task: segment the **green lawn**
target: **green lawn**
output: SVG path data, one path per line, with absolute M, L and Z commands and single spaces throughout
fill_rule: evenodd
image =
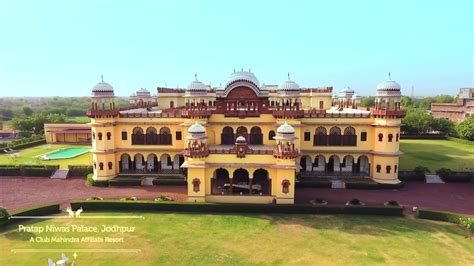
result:
M 66 159 L 50 160 L 46 161 L 36 157 L 45 153 L 53 151 L 61 148 L 76 147 L 80 147 L 91 148 L 91 146 L 85 145 L 73 145 L 51 144 L 47 144 L 20 150 L 18 151 L 19 155 L 19 158 L 14 158 L 9 154 L 0 154 L 0 164 L 42 164 L 55 165 L 59 164 L 61 169 L 67 169 L 67 165 L 92 165 L 92 153 L 87 153 L 70 159 Z
M 73 251 L 80 249 L 138 249 L 139 253 L 105 253 L 79 252 L 75 265 L 156 265 L 161 264 L 178 265 L 247 265 L 251 264 L 334 265 L 359 265 L 380 264 L 403 265 L 471 265 L 474 260 L 474 242 L 464 239 L 464 233 L 459 226 L 452 224 L 407 218 L 396 218 L 365 216 L 295 215 L 225 215 L 175 214 L 96 213 L 92 215 L 143 215 L 146 219 L 57 219 L 38 222 L 29 225 L 43 226 L 54 224 L 58 226 L 87 225 L 103 225 L 136 226 L 135 233 L 19 233 L 17 227 L 0 234 L 0 245 L 4 254 L 0 256 L 0 265 L 33 265 L 46 264 L 47 258 L 58 258 L 62 250 L 67 249 L 66 255 L 72 257 Z M 71 237 L 103 236 L 123 237 L 124 243 L 30 243 L 28 239 L 35 236 L 50 237 L 56 236 Z M 11 249 L 58 249 L 50 252 L 38 253 L 11 253 Z
M 400 158 L 400 170 L 412 170 L 417 166 L 425 166 L 429 168 L 433 174 L 438 169 L 443 167 L 458 171 L 474 171 L 474 141 L 472 144 L 466 141 L 444 140 L 401 140 L 400 145 L 400 150 L 404 153 Z

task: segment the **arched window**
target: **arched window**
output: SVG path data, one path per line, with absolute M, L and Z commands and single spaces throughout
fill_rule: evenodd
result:
M 236 137 L 243 136 L 248 142 L 248 135 L 247 128 L 243 126 L 239 126 L 241 127 L 238 127 L 236 133 Z
M 174 101 L 170 101 L 170 108 L 174 108 Z
M 380 173 L 381 169 L 381 165 L 377 165 L 376 168 L 377 173 Z
M 111 170 L 112 170 L 113 164 L 112 162 L 108 162 L 108 169 Z
M 250 131 L 250 135 L 249 144 L 254 145 L 262 145 L 263 143 L 263 136 L 261 128 L 257 126 L 253 127 L 252 127 Z
M 380 133 L 378 135 L 378 141 L 381 142 L 383 141 L 383 135 L 384 134 Z
M 396 142 L 400 141 L 399 140 L 399 133 L 397 133 L 396 136 Z
M 344 131 L 343 141 L 343 145 L 348 146 L 356 146 L 357 144 L 357 138 L 355 130 L 353 127 L 346 127 Z
M 275 135 L 275 131 L 271 130 L 270 132 L 269 130 L 268 139 L 269 140 L 274 140 Z
M 156 128 L 152 127 L 148 127 L 146 130 L 145 140 L 145 144 L 152 145 L 157 145 L 158 143 L 158 136 Z
M 141 145 L 145 144 L 145 136 L 143 133 L 143 129 L 139 127 L 135 127 L 132 132 L 132 145 Z
M 235 137 L 234 135 L 233 128 L 228 126 L 227 126 L 223 128 L 221 136 L 221 144 L 226 145 L 230 145 L 234 144 Z
M 111 140 L 111 132 L 107 132 L 106 134 L 107 140 Z
M 391 171 L 391 167 L 392 166 L 388 165 L 386 167 L 386 172 L 388 175 Z
M 192 182 L 193 186 L 193 191 L 197 193 L 198 192 L 200 191 L 200 180 L 198 178 L 194 178 Z
M 339 146 L 342 144 L 341 139 L 341 132 L 340 128 L 336 127 L 332 127 L 330 130 L 329 139 L 329 145 L 332 146 Z
M 286 179 L 282 181 L 282 192 L 286 194 L 290 192 L 289 191 L 290 181 Z
M 320 101 L 319 104 L 319 109 L 324 109 L 324 101 Z
M 326 128 L 322 127 L 318 127 L 315 132 L 314 138 L 313 141 L 313 146 L 326 146 L 327 144 L 327 133 Z
M 393 138 L 393 134 L 391 133 L 389 134 L 388 135 L 388 142 L 392 142 Z
M 98 140 L 102 140 L 102 134 L 100 131 L 98 134 Z
M 166 127 L 161 127 L 159 133 L 159 141 L 158 143 L 162 145 L 171 145 L 172 143 L 172 137 L 170 129 Z
M 101 161 L 101 163 L 99 163 L 99 170 L 103 170 L 104 165 Z

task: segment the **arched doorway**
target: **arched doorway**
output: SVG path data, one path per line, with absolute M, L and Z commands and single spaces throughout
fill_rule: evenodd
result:
M 184 156 L 181 154 L 176 154 L 173 159 L 173 170 L 175 171 L 179 171 L 181 166 L 184 162 Z
M 255 171 L 254 172 L 252 182 L 252 191 L 255 193 L 262 195 L 270 195 L 271 193 L 271 179 L 269 178 L 269 174 L 267 170 L 263 169 L 259 169 Z
M 132 167 L 131 162 L 132 164 L 130 155 L 125 153 L 121 155 L 120 163 L 119 164 L 121 173 L 123 171 L 127 171 L 131 170 Z
M 173 163 L 171 159 L 170 155 L 166 154 L 162 154 L 160 157 L 160 166 L 162 171 L 171 171 L 173 167 Z
M 367 174 L 368 176 L 370 169 L 369 160 L 368 160 L 367 156 L 363 155 L 358 158 L 358 160 L 356 170 L 356 172 L 361 173 Z
M 157 172 L 158 170 L 158 159 L 156 155 L 154 154 L 149 154 L 147 157 L 147 171 L 152 172 Z
M 247 170 L 240 168 L 236 170 L 235 170 L 233 174 L 232 191 L 233 194 L 249 194 L 250 190 L 249 186 L 250 184 L 249 174 Z
M 340 128 L 336 127 L 334 127 L 330 129 L 329 140 L 329 145 L 332 146 L 339 146 L 342 144 L 341 139 L 341 132 Z
M 139 127 L 135 127 L 132 132 L 132 145 L 141 145 L 145 144 L 145 136 L 143 133 L 143 129 Z
M 235 140 L 234 132 L 232 127 L 226 126 L 225 128 L 224 126 L 221 136 L 221 144 L 226 145 L 233 145 Z
M 354 160 L 353 156 L 350 155 L 346 155 L 343 159 L 341 170 L 344 173 L 350 173 L 355 172 L 354 165 Z
M 250 131 L 250 138 L 249 143 L 252 145 L 263 145 L 263 136 L 261 128 L 257 126 L 253 127 L 252 127 Z
M 336 174 L 340 173 L 340 160 L 338 156 L 337 155 L 333 155 L 329 158 L 328 162 L 328 166 L 327 168 L 329 173 L 336 173 Z
M 324 172 L 326 167 L 326 163 L 325 158 L 323 155 L 318 155 L 317 157 L 316 155 L 313 165 L 313 171 L 322 172 Z
M 307 155 L 303 155 L 302 157 L 301 155 L 300 163 L 301 171 L 304 172 L 308 172 L 312 171 L 312 162 L 311 157 Z
M 144 156 L 141 154 L 139 153 L 134 156 L 134 169 L 139 170 L 143 170 L 145 169 L 145 165 Z
M 236 138 L 240 136 L 243 136 L 247 141 L 248 139 L 248 135 L 247 128 L 243 126 L 241 126 L 237 128 L 236 134 Z
M 229 194 L 231 190 L 230 191 L 231 186 L 229 177 L 229 173 L 226 169 L 222 168 L 221 168 L 214 170 L 214 174 L 213 177 L 211 181 L 211 193 L 217 195 Z
M 154 145 L 158 144 L 158 137 L 156 128 L 152 127 L 150 127 L 146 129 L 145 144 L 152 145 Z
M 161 127 L 159 133 L 159 141 L 158 143 L 162 145 L 171 145 L 172 143 L 172 137 L 170 129 L 167 127 Z

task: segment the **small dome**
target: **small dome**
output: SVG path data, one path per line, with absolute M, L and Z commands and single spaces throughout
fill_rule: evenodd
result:
M 399 84 L 395 81 L 389 80 L 382 82 L 378 84 L 377 89 L 378 90 L 400 90 L 401 88 Z
M 101 76 L 101 82 L 97 83 L 93 88 L 92 92 L 92 96 L 99 97 L 110 96 L 114 96 L 114 90 L 112 86 L 108 83 L 103 81 L 103 76 Z
M 293 134 L 295 133 L 295 129 L 289 124 L 286 121 L 284 124 L 280 125 L 277 129 L 277 133 L 284 134 Z
M 283 91 L 299 91 L 300 89 L 299 85 L 295 82 L 290 79 L 290 75 L 288 72 L 288 80 L 284 81 L 283 83 L 278 86 L 278 90 Z
M 246 141 L 245 137 L 241 136 L 238 136 L 236 139 L 236 143 L 245 143 Z
M 190 83 L 187 87 L 186 90 L 191 91 L 207 91 L 207 87 L 204 83 L 200 82 L 197 78 L 197 74 L 195 74 L 195 80 Z
M 338 95 L 339 95 L 340 98 L 349 98 L 353 96 L 354 92 L 354 90 L 349 87 L 346 87 L 340 91 Z
M 136 92 L 136 97 L 143 98 L 149 98 L 151 97 L 151 93 L 147 90 L 142 88 L 140 89 Z
M 248 72 L 243 70 L 239 71 L 234 71 L 230 76 L 224 87 L 225 88 L 226 88 L 231 84 L 237 81 L 245 81 L 249 82 L 253 84 L 257 87 L 260 87 L 260 84 L 258 80 L 254 74 L 249 70 Z
M 195 123 L 189 127 L 188 132 L 192 134 L 196 134 L 205 133 L 206 130 L 205 127 L 200 124 L 196 122 L 197 123 Z

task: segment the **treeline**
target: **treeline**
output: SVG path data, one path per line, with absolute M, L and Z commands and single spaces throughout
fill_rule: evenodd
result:
M 40 97 L 36 98 L 30 97 L 23 98 L 15 97 L 9 98 L 0 98 L 0 119 L 6 120 L 10 120 L 16 117 L 29 116 L 36 114 L 44 115 L 55 114 L 60 114 L 71 117 L 84 116 L 90 107 L 90 97 Z M 116 106 L 120 108 L 128 106 L 128 98 L 116 98 Z
M 407 96 L 402 96 L 401 102 L 401 106 L 405 109 L 413 108 L 427 110 L 431 110 L 431 103 L 456 103 L 458 98 L 448 95 L 438 95 L 438 96 L 419 98 L 414 98 Z M 363 97 L 361 100 L 360 106 L 367 107 L 375 107 L 375 96 L 369 96 L 367 97 Z

